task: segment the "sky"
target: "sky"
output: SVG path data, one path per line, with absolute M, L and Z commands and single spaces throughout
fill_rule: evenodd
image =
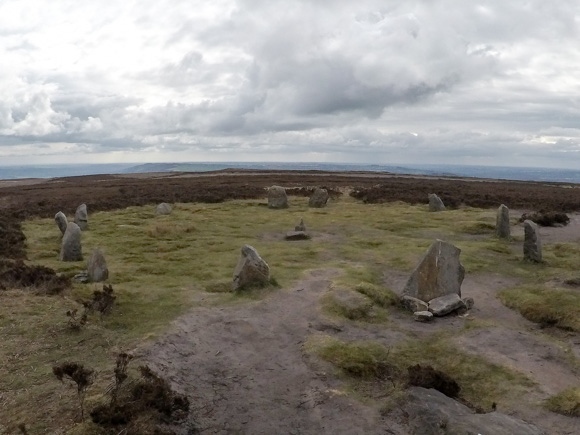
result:
M 454 164 L 580 168 L 580 2 L 573 0 L 462 1 L 458 0 L 211 0 L 100 1 L 72 0 L 0 0 L 0 165 L 81 163 L 221 161 Z

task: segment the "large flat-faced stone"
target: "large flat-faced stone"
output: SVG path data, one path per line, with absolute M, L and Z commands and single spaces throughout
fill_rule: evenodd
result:
M 465 304 L 461 298 L 457 294 L 453 293 L 448 295 L 443 296 L 433 299 L 429 301 L 429 311 L 433 313 L 434 316 L 443 316 L 452 312 L 460 308 L 466 308 Z

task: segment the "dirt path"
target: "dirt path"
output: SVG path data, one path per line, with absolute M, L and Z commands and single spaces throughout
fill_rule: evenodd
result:
M 146 357 L 159 372 L 170 379 L 177 390 L 191 398 L 197 409 L 195 413 L 202 433 L 223 434 L 395 434 L 403 432 L 382 420 L 377 410 L 360 404 L 336 391 L 337 381 L 309 361 L 302 351 L 302 346 L 309 333 L 319 326 L 318 298 L 330 285 L 329 279 L 339 272 L 332 270 L 316 270 L 290 290 L 277 291 L 264 300 L 248 305 L 223 308 L 198 309 L 176 321 L 176 331 L 165 337 L 150 349 Z

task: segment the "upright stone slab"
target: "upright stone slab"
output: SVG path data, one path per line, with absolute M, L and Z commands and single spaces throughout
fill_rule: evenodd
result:
M 156 215 L 167 215 L 172 213 L 172 208 L 170 204 L 166 203 L 159 203 L 161 204 L 157 205 L 155 212 Z
M 542 262 L 542 247 L 537 224 L 530 220 L 524 220 L 524 230 L 525 236 L 523 248 L 524 258 L 526 260 L 534 262 Z
M 74 221 L 79 227 L 82 231 L 84 231 L 88 229 L 88 215 L 87 208 L 86 204 L 82 204 L 76 209 Z
M 316 208 L 321 208 L 325 207 L 329 198 L 329 195 L 327 190 L 325 189 L 317 188 L 311 196 L 309 200 L 309 207 Z
M 268 264 L 263 260 L 255 249 L 249 245 L 244 245 L 241 250 L 241 256 L 234 271 L 233 282 L 232 287 L 234 291 L 242 290 L 247 287 L 264 285 L 268 283 L 270 279 L 270 270 Z
M 510 239 L 510 230 L 509 211 L 508 207 L 503 204 L 497 209 L 496 224 L 496 234 L 498 238 L 505 239 Z
M 433 299 L 453 293 L 461 297 L 461 285 L 463 281 L 465 273 L 464 268 L 460 262 L 459 257 L 461 250 L 450 243 L 440 240 L 436 240 L 429 248 L 417 267 L 412 273 L 403 291 L 403 296 L 407 295 L 425 301 L 429 301 Z
M 66 215 L 61 211 L 59 211 L 55 216 L 55 221 L 59 229 L 63 235 L 66 231 L 68 223 L 68 221 Z
M 304 232 L 306 231 L 306 227 L 302 218 L 297 226 L 295 226 L 295 231 L 300 231 Z
M 82 261 L 81 230 L 77 224 L 73 222 L 69 222 L 66 230 L 63 236 L 61 245 L 60 258 L 61 261 Z
M 106 261 L 104 256 L 101 250 L 98 248 L 93 251 L 93 252 L 87 264 L 87 273 L 89 282 L 100 282 L 104 281 L 108 279 L 109 273 Z
M 437 195 L 432 193 L 428 195 L 429 203 L 429 211 L 435 212 L 439 211 L 443 211 L 446 209 L 442 201 Z
M 288 200 L 286 192 L 284 188 L 280 186 L 273 186 L 268 189 L 268 207 L 274 209 L 279 209 L 288 208 Z

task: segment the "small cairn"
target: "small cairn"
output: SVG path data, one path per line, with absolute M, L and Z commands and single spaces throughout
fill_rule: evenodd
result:
M 306 227 L 304 223 L 303 219 L 301 219 L 300 223 L 296 226 L 294 231 L 289 231 L 291 232 L 286 233 L 285 239 L 291 241 L 302 240 L 306 240 L 310 239 L 310 235 L 306 232 Z
M 68 223 L 68 221 L 66 215 L 61 211 L 59 211 L 55 216 L 55 221 L 58 227 L 62 234 L 63 236 L 66 231 Z
M 172 208 L 170 204 L 164 202 L 157 205 L 155 212 L 156 215 L 168 215 L 172 213 Z
M 523 249 L 524 259 L 533 262 L 538 263 L 542 262 L 542 247 L 537 224 L 530 220 L 524 220 L 524 231 L 525 235 Z
M 434 212 L 443 211 L 446 209 L 445 206 L 442 201 L 436 194 L 432 193 L 428 195 L 429 203 L 429 211 Z
M 302 217 L 299 224 L 295 226 L 295 231 L 301 231 L 305 232 L 306 230 L 306 226 L 305 226 L 303 218 Z
M 61 261 L 83 261 L 82 253 L 81 236 L 82 232 L 79 226 L 73 222 L 69 222 L 66 230 L 63 236 L 61 245 L 60 258 Z
M 86 204 L 82 204 L 76 209 L 74 221 L 79 227 L 82 231 L 84 231 L 88 229 L 88 215 L 87 208 Z
M 503 239 L 510 239 L 510 228 L 509 211 L 508 207 L 503 204 L 497 209 L 496 224 L 496 234 L 498 238 Z
M 264 286 L 270 281 L 270 269 L 267 263 L 263 260 L 255 249 L 249 245 L 244 245 L 241 250 L 241 256 L 235 269 L 234 272 L 232 287 L 234 291 L 238 291 L 255 286 Z
M 329 197 L 328 191 L 325 189 L 317 188 L 314 192 L 309 199 L 309 207 L 316 208 L 322 208 L 326 206 L 328 201 Z
M 425 322 L 430 321 L 433 316 L 442 316 L 458 310 L 465 311 L 473 305 L 473 299 L 469 298 L 461 299 L 461 285 L 464 279 L 465 271 L 459 259 L 460 249 L 449 243 L 437 239 L 430 247 L 409 278 L 405 286 L 401 299 L 401 304 L 414 313 L 415 320 Z M 427 311 L 432 315 L 426 314 Z
M 109 273 L 106 261 L 101 249 L 96 248 L 93 252 L 87 264 L 87 274 L 89 282 L 101 282 L 107 280 L 109 276 Z
M 288 208 L 288 199 L 286 191 L 283 187 L 279 186 L 271 186 L 268 190 L 268 207 L 272 209 L 281 209 Z

